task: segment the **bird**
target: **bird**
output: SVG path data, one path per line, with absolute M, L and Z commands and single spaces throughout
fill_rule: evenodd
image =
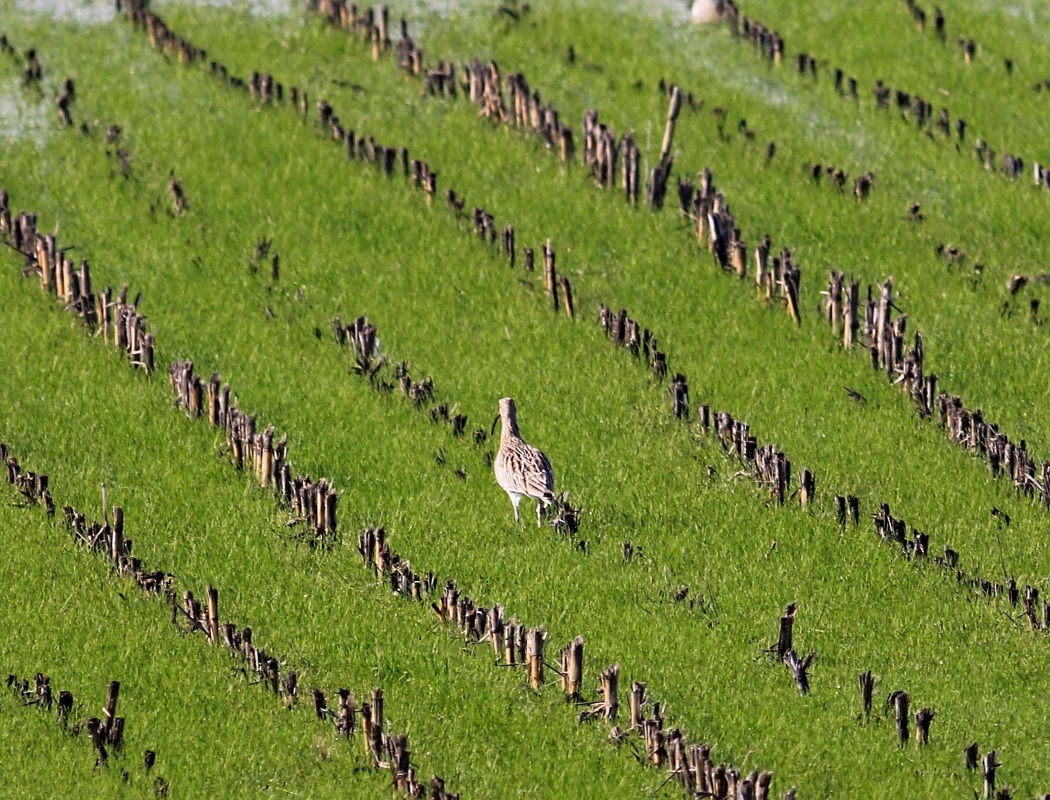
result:
M 866 404 L 867 400 L 864 396 L 855 390 L 847 386 L 843 386 L 844 389 L 851 399 L 860 404 Z
M 527 497 L 537 500 L 537 526 L 542 525 L 542 511 L 554 501 L 554 474 L 550 459 L 541 451 L 521 439 L 518 425 L 516 405 L 513 398 L 506 397 L 499 400 L 499 415 L 493 422 L 493 432 L 497 421 L 502 423 L 500 445 L 493 466 L 497 483 L 508 495 L 513 505 L 516 524 L 520 522 L 519 505 L 522 498 Z

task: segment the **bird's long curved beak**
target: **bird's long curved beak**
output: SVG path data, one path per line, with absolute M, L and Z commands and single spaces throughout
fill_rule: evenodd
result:
M 490 436 L 493 435 L 497 424 L 500 420 L 500 416 L 501 415 L 497 414 L 494 420 L 490 430 Z

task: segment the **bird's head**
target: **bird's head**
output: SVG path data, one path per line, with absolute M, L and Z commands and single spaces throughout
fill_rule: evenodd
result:
M 513 398 L 505 397 L 499 400 L 499 412 L 494 420 L 490 434 L 494 432 L 497 423 L 502 421 L 504 431 L 512 433 L 517 433 L 517 427 L 516 406 Z

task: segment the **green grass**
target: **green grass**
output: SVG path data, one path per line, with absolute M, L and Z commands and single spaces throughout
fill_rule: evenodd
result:
M 158 336 L 158 364 L 190 356 L 204 375 L 218 368 L 250 412 L 288 432 L 295 465 L 340 487 L 342 544 L 320 554 L 291 539 L 273 502 L 219 459 L 221 437 L 173 411 L 165 377 L 148 382 L 80 331 L 5 256 L 0 433 L 28 467 L 51 472 L 58 501 L 97 511 L 100 482 L 124 508 L 139 554 L 192 586 L 217 585 L 226 617 L 249 624 L 312 685 L 384 686 L 393 723 L 406 726 L 421 773 L 438 772 L 466 796 L 613 796 L 655 788 L 663 779 L 605 744 L 601 725 L 578 727 L 552 686 L 538 696 L 437 627 L 429 610 L 396 600 L 369 578 L 351 544 L 358 527 L 384 523 L 401 555 L 550 633 L 551 648 L 585 635 L 588 697 L 600 667 L 620 661 L 626 683 L 643 679 L 693 741 L 712 741 L 716 759 L 774 770 L 779 791 L 798 784 L 801 796 L 959 796 L 977 784 L 961 767 L 961 748 L 973 739 L 1001 753 L 1001 779 L 1029 796 L 1050 784 L 1039 706 L 1048 642 L 1009 619 L 1010 605 L 972 597 L 932 566 L 905 561 L 876 540 L 868 520 L 840 535 L 829 508 L 832 491 L 860 494 L 866 516 L 882 500 L 985 575 L 1037 582 L 1047 573 L 1046 513 L 988 478 L 984 465 L 953 446 L 857 355 L 841 353 L 815 311 L 824 275 L 832 266 L 873 281 L 893 273 L 941 382 L 1043 453 L 1050 451 L 1045 404 L 1045 331 L 998 315 L 1006 276 L 1045 264 L 1043 196 L 981 171 L 970 159 L 863 104 L 856 108 L 760 59 L 721 31 L 669 29 L 648 18 L 540 5 L 515 29 L 487 11 L 444 22 L 427 16 L 416 27 L 429 57 L 495 56 L 505 71 L 522 70 L 574 123 L 592 105 L 616 128 L 659 137 L 666 104 L 654 85 L 664 75 L 706 98 L 704 111 L 683 113 L 675 146 L 684 173 L 710 165 L 751 242 L 768 231 L 803 263 L 803 326 L 755 301 L 751 287 L 719 275 L 673 213 L 633 210 L 513 131 L 480 124 L 466 103 L 421 98 L 419 86 L 320 23 L 176 6 L 160 8 L 170 25 L 242 75 L 259 68 L 331 100 L 345 124 L 430 161 L 440 181 L 517 228 L 520 246 L 552 238 L 578 294 L 578 322 L 549 317 L 538 278 L 508 271 L 437 201 L 431 209 L 404 184 L 352 163 L 288 111 L 257 108 L 197 70 L 167 63 L 121 23 L 74 30 L 25 15 L 8 28 L 18 46 L 38 45 L 53 87 L 67 73 L 78 79 L 77 117 L 124 125 L 134 176 L 121 179 L 102 135 L 53 130 L 5 140 L 0 183 L 93 264 L 96 285 L 130 283 Z M 5 508 L 6 629 L 25 626 L 25 607 L 42 609 L 25 635 L 5 637 L 2 663 L 19 674 L 50 670 L 56 684 L 103 694 L 106 680 L 123 680 L 131 762 L 152 745 L 177 796 L 261 795 L 267 786 L 324 797 L 351 781 L 356 793 L 386 793 L 385 775 L 358 774 L 359 746 L 324 761 L 310 709 L 290 711 L 231 673 L 227 657 L 195 637 L 180 639 L 162 607 L 125 590 L 36 513 Z M 562 487 L 584 506 L 588 555 L 529 525 L 517 530 L 479 452 L 352 376 L 327 324 L 362 312 L 378 326 L 385 351 L 435 378 L 439 394 L 486 428 L 500 395 L 517 397 L 524 434 L 550 454 Z M 819 510 L 772 509 L 712 444 L 697 445 L 639 366 L 607 344 L 593 321 L 597 301 L 624 307 L 655 333 L 698 399 L 729 410 L 818 476 Z M 34 744 L 3 760 L 11 782 L 35 773 L 59 749 L 77 768 L 25 793 L 52 796 L 64 786 L 120 786 L 90 772 L 90 747 L 69 741 L 5 699 L 0 715 Z M 859 726 L 855 675 L 868 668 L 880 675 L 879 698 L 900 687 L 937 712 L 929 748 L 897 748 L 889 718 Z M 797 646 L 819 652 L 809 697 L 800 698 L 786 670 L 764 656 L 786 602 L 798 600 Z M 897 36 L 884 24 L 869 39 L 851 28 L 818 49 L 864 76 L 877 74 Z M 817 159 L 879 174 L 873 199 L 861 206 L 803 178 L 802 164 Z M 979 282 L 949 272 L 931 253 L 937 241 L 955 241 L 986 264 Z M 720 104 L 759 132 L 754 142 L 718 141 L 709 108 Z M 269 236 L 283 263 L 280 283 L 248 270 L 252 246 Z M 1041 140 L 1035 94 L 1003 130 L 1022 143 Z M 191 212 L 170 219 L 165 184 L 172 168 L 186 187 Z M 710 603 L 707 615 L 668 597 L 681 584 Z M 903 222 L 909 200 L 921 200 L 929 218 L 919 227 Z M 805 34 L 756 6 L 798 48 Z M 896 82 L 920 84 L 921 65 L 902 64 Z M 628 565 L 619 554 L 628 539 L 646 554 Z M 1014 524 L 999 531 L 989 509 L 1006 508 Z M 863 408 L 849 402 L 843 384 L 870 398 Z M 763 146 L 776 139 L 778 157 L 766 166 Z M 562 58 L 570 43 L 580 56 L 572 68 Z M 17 92 L 12 64 L 3 78 Z

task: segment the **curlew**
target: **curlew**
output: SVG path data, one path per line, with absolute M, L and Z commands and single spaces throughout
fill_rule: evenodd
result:
M 542 524 L 542 511 L 554 501 L 554 478 L 553 469 L 547 456 L 540 450 L 530 445 L 520 437 L 515 401 L 511 398 L 502 398 L 499 402 L 499 415 L 493 424 L 493 430 L 497 421 L 501 421 L 502 425 L 499 450 L 494 461 L 494 471 L 498 485 L 508 494 L 513 505 L 516 523 L 519 522 L 519 505 L 523 496 L 537 500 L 537 526 Z

